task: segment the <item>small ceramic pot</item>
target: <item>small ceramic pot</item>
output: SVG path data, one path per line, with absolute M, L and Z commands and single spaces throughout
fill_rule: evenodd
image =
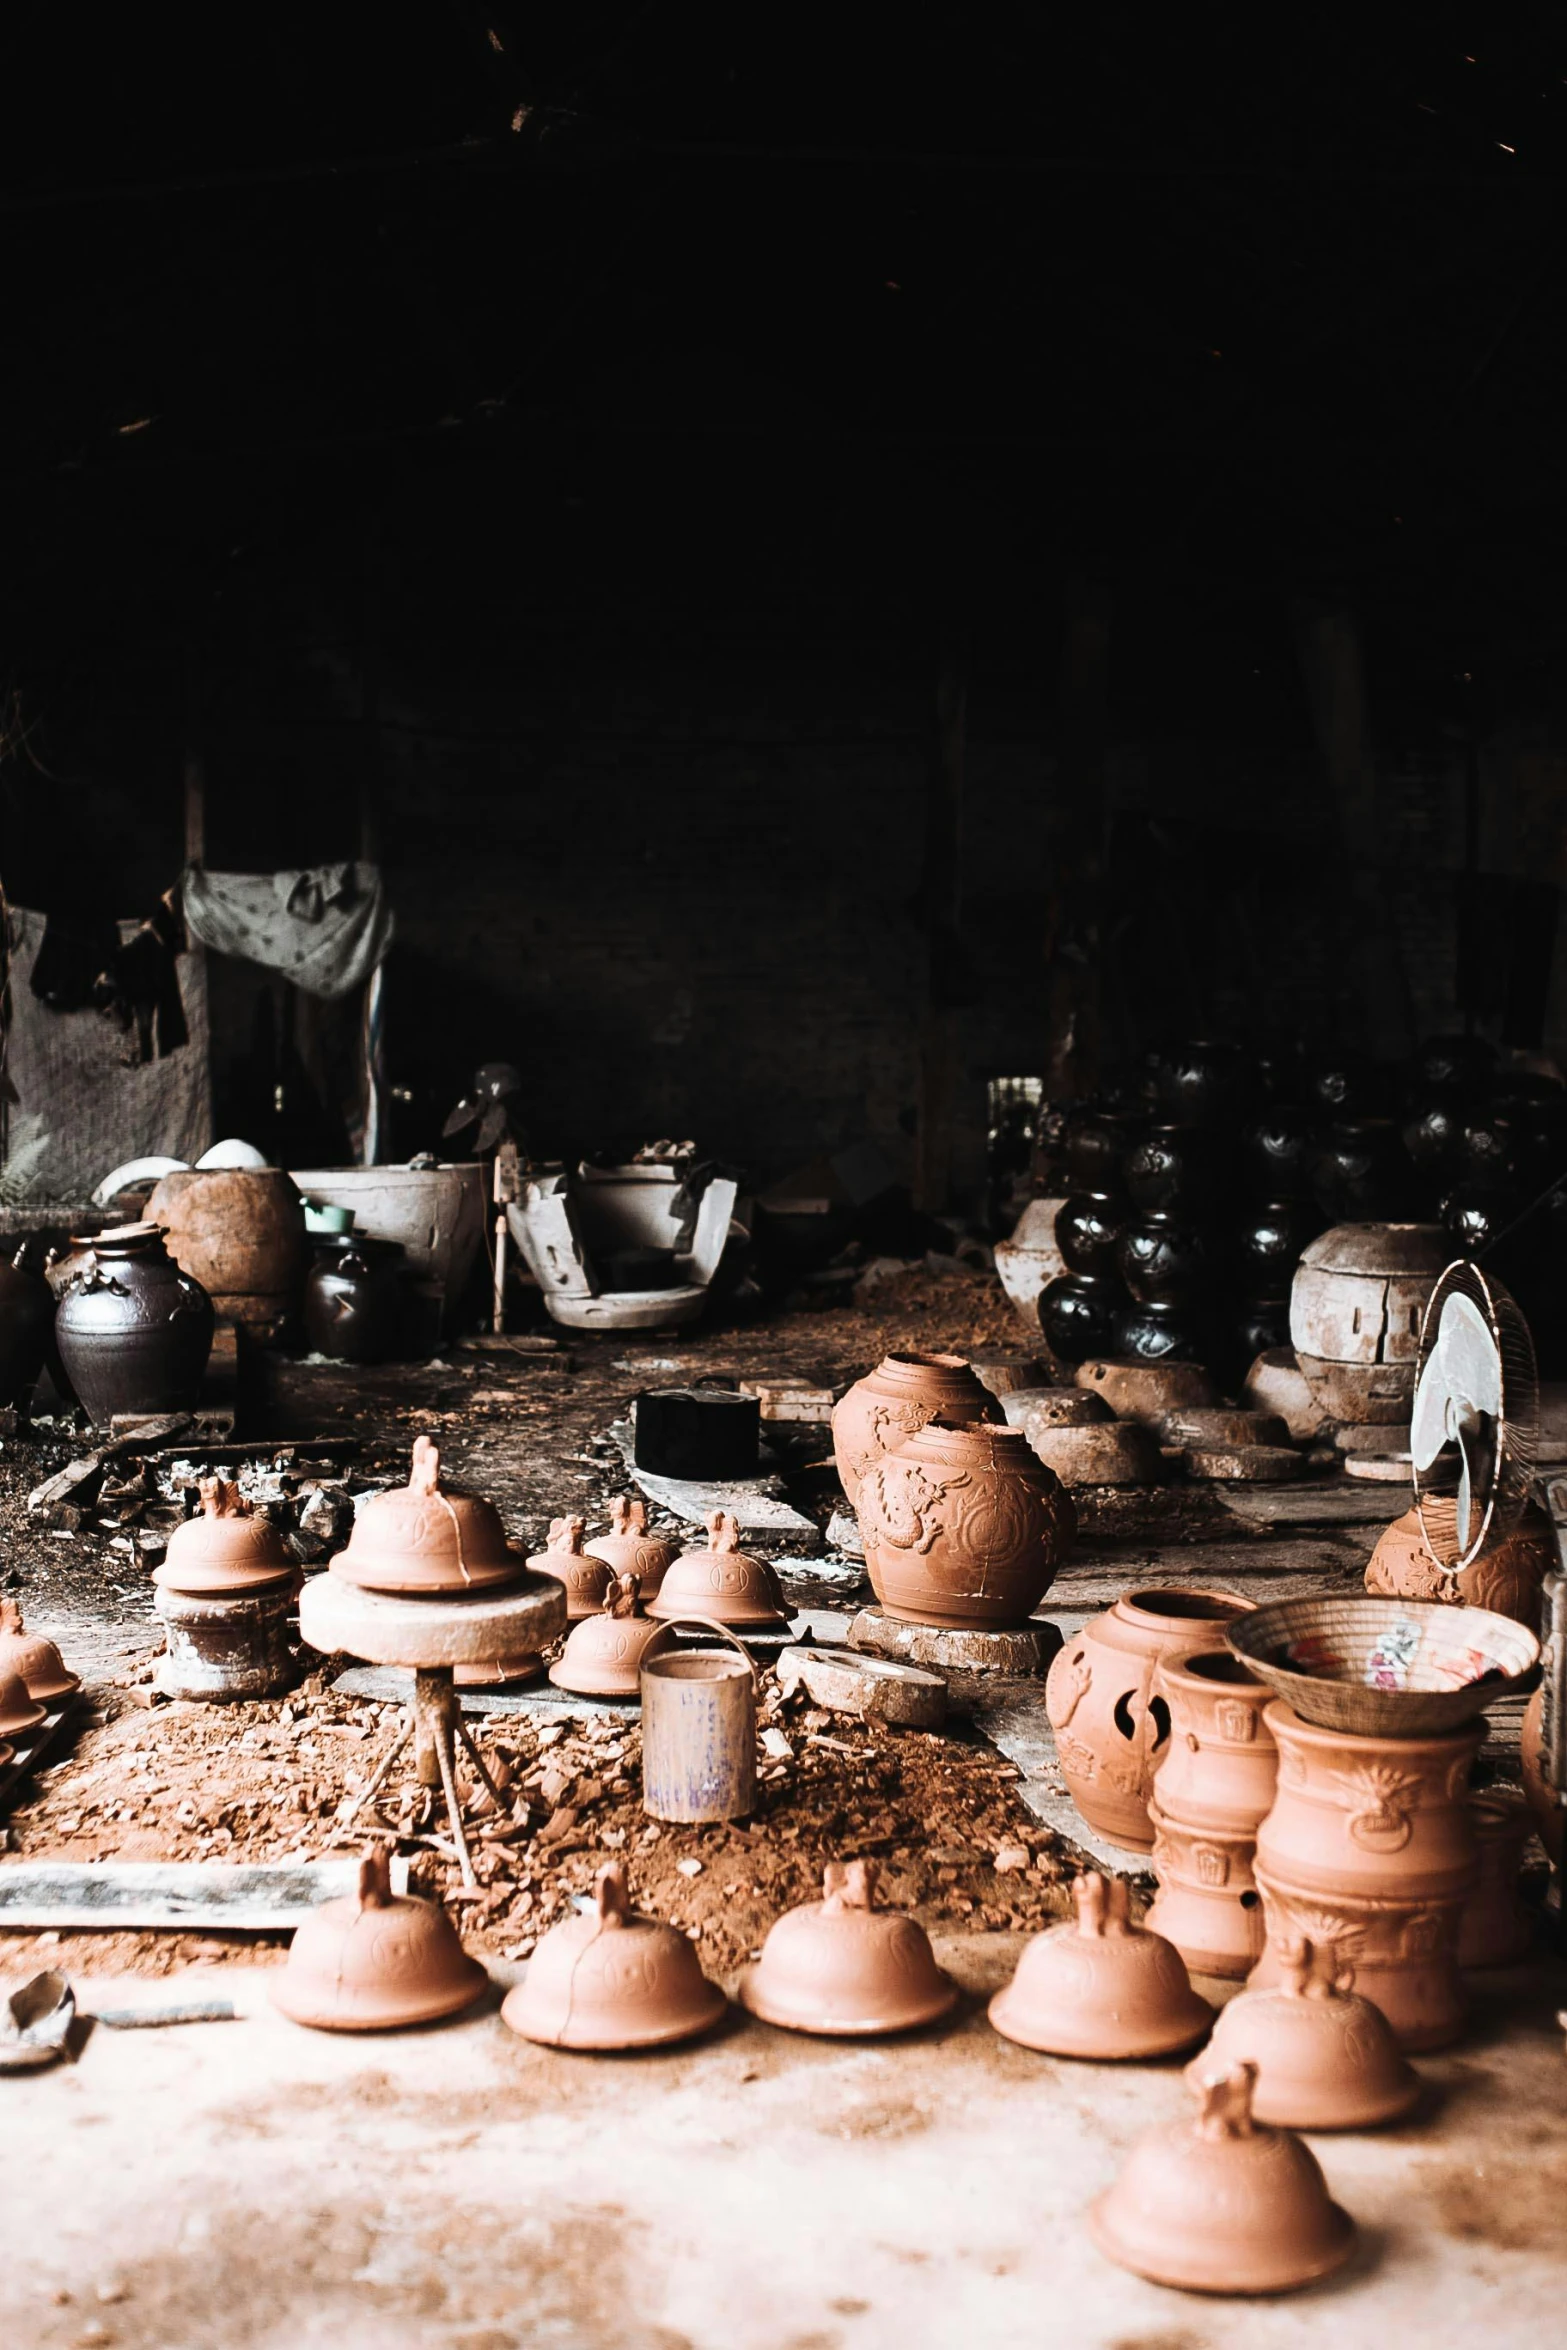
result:
M 1157 1056 L 1156 1079 L 1160 1104 L 1168 1119 L 1185 1126 L 1212 1126 L 1234 1115 L 1245 1106 L 1251 1076 L 1241 1048 L 1224 1040 L 1200 1040 L 1171 1048 Z
M 642 1657 L 661 1627 L 647 1616 L 640 1599 L 638 1581 L 633 1574 L 613 1580 L 600 1612 L 577 1622 L 548 1675 L 553 1684 L 579 1694 L 623 1698 L 637 1698 Z
M 878 2036 L 930 2024 L 951 2011 L 958 1989 L 938 1968 L 926 1932 L 909 1916 L 877 1908 L 875 1862 L 828 1863 L 822 1900 L 787 1912 L 770 1928 L 759 1961 L 743 1975 L 738 1996 L 749 2010 L 770 2024 L 821 2036 Z
M 1509 1791 L 1491 1790 L 1470 1796 L 1470 1811 L 1479 1857 L 1479 1879 L 1462 1912 L 1457 1955 L 1460 1967 L 1476 1969 L 1514 1965 L 1529 1957 L 1536 1944 L 1535 1919 L 1519 1898 L 1519 1875 L 1524 1849 L 1536 1827 L 1528 1804 Z
M 186 1168 L 161 1177 L 147 1201 L 146 1217 L 164 1230 L 170 1254 L 211 1295 L 218 1320 L 258 1329 L 281 1324 L 296 1308 L 307 1259 L 303 1200 L 290 1175 L 277 1168 Z
M 392 1894 L 386 1856 L 372 1853 L 362 1862 L 357 1895 L 325 1903 L 297 1928 L 285 1964 L 268 1978 L 271 2001 L 292 2021 L 318 2029 L 358 2031 L 387 2029 L 434 2021 L 470 2007 L 489 1984 L 484 1968 L 467 1955 L 444 1910 L 430 1901 Z
M 150 1223 L 111 1228 L 79 1244 L 60 1296 L 54 1327 L 64 1369 L 81 1404 L 96 1425 L 105 1426 L 117 1414 L 189 1413 L 198 1402 L 214 1329 L 213 1308 L 205 1291 L 168 1256 L 161 1231 Z
M 1458 1145 L 1457 1164 L 1461 1178 L 1476 1185 L 1505 1190 L 1518 1178 L 1523 1141 L 1510 1118 L 1498 1110 L 1472 1114 L 1464 1123 Z
M 655 1596 L 669 1567 L 678 1554 L 679 1544 L 649 1531 L 646 1503 L 639 1497 L 615 1496 L 610 1503 L 611 1531 L 585 1545 L 587 1555 L 605 1562 L 613 1576 L 635 1575 L 644 1603 Z
M 1252 1300 L 1244 1302 L 1229 1329 L 1234 1361 L 1254 1363 L 1258 1357 L 1288 1349 L 1290 1324 L 1288 1295 L 1274 1300 Z
M 33 1384 L 42 1368 L 54 1321 L 55 1301 L 46 1281 L 25 1264 L 25 1243 L 8 1259 L 0 1254 L 0 1404 L 16 1402 Z
M 1114 1317 L 1112 1328 L 1112 1349 L 1121 1360 L 1151 1364 L 1173 1361 L 1199 1362 L 1205 1353 L 1204 1329 L 1188 1303 L 1150 1302 L 1125 1306 Z
M 603 1606 L 613 1578 L 613 1569 L 600 1557 L 584 1549 L 585 1520 L 577 1515 L 551 1520 L 546 1549 L 526 1559 L 530 1570 L 555 1577 L 567 1590 L 567 1623 L 578 1623 L 596 1616 Z
M 523 1980 L 509 1992 L 501 2008 L 502 2020 L 518 2034 L 546 2045 L 589 2051 L 622 2050 L 666 2045 L 693 2037 L 718 2022 L 727 2004 L 722 1990 L 704 1976 L 690 1939 L 677 1929 L 631 1909 L 624 1866 L 617 1861 L 598 1871 L 593 1912 L 566 1917 L 540 1940 Z
M 1117 1248 L 1131 1212 L 1123 1194 L 1080 1192 L 1068 1196 L 1056 1220 L 1056 1242 L 1068 1271 L 1080 1275 L 1113 1275 L 1117 1268 Z
M 1085 1873 L 1073 1882 L 1077 1921 L 1047 1929 L 1027 1942 L 1012 1981 L 990 2000 L 989 2021 L 1004 2037 L 1041 2052 L 1099 2060 L 1143 2060 L 1189 2047 L 1210 2028 L 1213 2010 L 1193 1991 L 1184 1962 L 1173 1945 L 1158 1932 L 1131 1925 L 1127 1882 Z
M 847 1391 L 832 1412 L 834 1455 L 843 1489 L 852 1507 L 856 1504 L 860 1481 L 871 1467 L 937 1415 L 950 1422 L 998 1421 L 1002 1416 L 998 1405 L 961 1356 L 910 1354 L 891 1354 Z
M 1157 1660 L 1151 1686 L 1167 1702 L 1170 1726 L 1155 1784 L 1161 1809 L 1185 1826 L 1218 1830 L 1252 1839 L 1275 1801 L 1279 1753 L 1264 1717 L 1274 1695 L 1269 1685 L 1253 1677 L 1240 1660 L 1226 1650 L 1167 1655 Z
M 391 1593 L 455 1595 L 471 1590 L 490 1589 L 520 1577 L 524 1561 L 508 1541 L 498 1512 L 486 1499 L 443 1483 L 438 1447 L 422 1434 L 413 1441 L 409 1485 L 376 1495 L 358 1510 L 347 1547 L 330 1561 L 330 1573 L 369 1590 Z
M 1116 1252 L 1116 1265 L 1131 1297 L 1138 1306 L 1189 1304 L 1211 1278 L 1210 1253 L 1201 1231 L 1169 1211 L 1155 1210 L 1145 1212 L 1123 1229 Z
M 1121 1171 L 1125 1190 L 1139 1212 L 1184 1209 L 1210 1192 L 1213 1179 L 1212 1155 L 1201 1136 L 1190 1128 L 1169 1122 L 1152 1126 L 1127 1154 Z
M 1518 1219 L 1523 1205 L 1515 1192 L 1490 1185 L 1462 1184 L 1445 1191 L 1439 1202 L 1439 1215 L 1457 1253 L 1476 1259 L 1490 1254 Z
M 1300 1104 L 1276 1103 L 1264 1110 L 1248 1128 L 1245 1138 L 1247 1157 L 1265 1196 L 1271 1201 L 1300 1200 L 1310 1188 L 1310 1161 L 1314 1152 L 1316 1121 L 1312 1112 Z
M 0 1677 L 19 1677 L 30 1701 L 49 1707 L 60 1702 L 80 1687 L 80 1677 L 66 1670 L 60 1651 L 54 1642 L 41 1635 L 26 1633 L 21 1609 L 14 1600 L 0 1601 Z
M 1314 1152 L 1311 1170 L 1313 1194 L 1324 1217 L 1332 1224 L 1382 1220 L 1399 1215 L 1403 1205 L 1398 1134 L 1389 1119 L 1340 1119 L 1332 1124 Z
M 858 1515 L 868 1573 L 883 1613 L 906 1621 L 958 1628 L 1020 1625 L 1035 1609 L 1075 1537 L 1076 1511 L 1057 1478 L 1036 1456 L 1023 1432 L 1009 1427 L 953 1426 L 935 1420 L 882 1460 L 860 1484 Z
M 1146 1804 L 1153 1778 L 1167 1751 L 1170 1729 L 1169 1703 L 1152 1689 L 1158 1664 L 1220 1645 L 1226 1625 L 1253 1604 L 1223 1593 L 1173 1588 L 1140 1590 L 1126 1595 L 1061 1648 L 1051 1666 L 1046 1689 L 1046 1708 L 1066 1785 L 1091 1828 L 1119 1846 L 1144 1852 L 1152 1848 L 1154 1832 Z
M 1241 1286 L 1247 1296 L 1259 1299 L 1287 1299 L 1301 1253 L 1322 1228 L 1320 1218 L 1299 1199 L 1276 1198 L 1247 1213 L 1236 1230 L 1235 1243 Z
M 1423 1177 L 1434 1183 L 1451 1177 L 1457 1165 L 1464 1120 L 1464 1106 L 1456 1096 L 1439 1094 L 1413 1103 L 1406 1112 L 1400 1126 L 1400 1137 L 1408 1158 Z
M 1426 1545 L 1418 1506 L 1394 1521 L 1379 1538 L 1365 1572 L 1365 1590 L 1374 1596 L 1478 1607 L 1505 1616 L 1534 1630 L 1539 1625 L 1544 1576 L 1555 1565 L 1555 1545 L 1549 1519 L 1537 1505 L 1531 1505 L 1511 1532 L 1454 1575 L 1440 1569 Z M 1423 1505 L 1436 1549 L 1445 1557 L 1457 1556 L 1456 1503 L 1436 1496 Z
M 1126 1305 L 1126 1293 L 1117 1278 L 1066 1273 L 1047 1283 L 1039 1293 L 1039 1323 L 1052 1355 L 1064 1364 L 1075 1364 L 1112 1350 L 1116 1314 Z
M 365 1365 L 396 1359 L 406 1340 L 407 1299 L 404 1281 L 404 1251 L 399 1243 L 348 1234 L 316 1240 L 303 1294 L 303 1322 L 307 1343 L 313 1351 L 333 1359 Z
M 1120 1111 L 1083 1106 L 1071 1110 L 1064 1123 L 1060 1148 L 1061 1163 L 1069 1185 L 1075 1190 L 1112 1191 L 1119 1189 L 1122 1165 L 1140 1130 L 1140 1120 Z
M 1380 1107 L 1385 1090 L 1380 1073 L 1366 1055 L 1348 1050 L 1315 1054 L 1307 1064 L 1304 1098 L 1309 1108 L 1341 1118 L 1351 1119 L 1372 1115 Z
M 661 1621 L 694 1616 L 732 1629 L 775 1630 L 789 1623 L 789 1611 L 773 1566 L 739 1550 L 739 1521 L 731 1514 L 714 1510 L 707 1517 L 708 1547 L 684 1552 L 669 1569 L 647 1612 Z
M 1262 1904 L 1253 1873 L 1254 1835 L 1192 1826 L 1168 1815 L 1160 1804 L 1157 1779 L 1147 1805 L 1154 1834 L 1152 1858 L 1159 1889 L 1146 1917 L 1150 1930 L 1166 1937 L 1194 1973 L 1244 1981 L 1262 1954 L 1265 1933 Z
M 1307 1940 L 1279 1952 L 1280 1988 L 1244 1992 L 1221 2010 L 1211 2043 L 1190 2069 L 1195 2073 L 1250 2063 L 1257 2071 L 1253 2110 L 1258 2120 L 1304 2130 L 1363 2129 L 1398 2119 L 1411 2111 L 1420 2096 L 1420 2079 L 1401 2053 L 1383 2014 L 1372 2002 L 1353 1992 L 1330 1951 L 1318 1954 Z
M 1461 1100 L 1476 1099 L 1490 1087 L 1495 1066 L 1495 1048 L 1486 1038 L 1470 1034 L 1434 1036 L 1419 1043 L 1411 1059 L 1411 1083 L 1418 1092 L 1436 1092 Z

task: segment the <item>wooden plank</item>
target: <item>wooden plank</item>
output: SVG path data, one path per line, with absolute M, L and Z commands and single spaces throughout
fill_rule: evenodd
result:
M 325 1900 L 353 1893 L 357 1885 L 358 1859 L 257 1864 L 191 1863 L 78 1863 L 27 1861 L 0 1863 L 0 1931 L 58 1929 L 270 1931 L 291 1929 Z M 396 1857 L 391 1862 L 393 1892 L 406 1893 L 409 1863 Z

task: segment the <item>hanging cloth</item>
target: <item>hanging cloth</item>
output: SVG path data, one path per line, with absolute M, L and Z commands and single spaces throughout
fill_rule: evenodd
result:
M 368 979 L 382 961 L 392 936 L 393 920 L 382 874 L 373 863 L 350 862 L 262 875 L 215 873 L 193 866 L 182 877 L 183 914 L 191 934 L 214 951 L 256 963 L 285 977 L 307 993 L 328 998 L 342 996 Z

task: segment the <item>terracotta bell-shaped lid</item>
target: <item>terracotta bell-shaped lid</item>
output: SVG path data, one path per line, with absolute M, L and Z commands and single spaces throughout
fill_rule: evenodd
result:
M 281 1536 L 267 1519 L 254 1513 L 236 1485 L 211 1476 L 200 1482 L 201 1511 L 174 1530 L 169 1539 L 166 1555 L 152 1578 L 157 1586 L 191 1596 L 236 1596 L 273 1589 L 298 1577 L 299 1569 L 285 1548 Z
M 588 1554 L 604 1561 L 615 1574 L 634 1574 L 638 1578 L 644 1599 L 651 1600 L 656 1594 L 670 1565 L 677 1556 L 679 1545 L 649 1530 L 646 1503 L 639 1497 L 616 1496 L 610 1503 L 611 1531 L 586 1545 Z
M 0 1676 L 16 1675 L 22 1680 L 29 1700 L 48 1706 L 73 1693 L 80 1685 L 80 1676 L 67 1671 L 57 1644 L 41 1635 L 26 1633 L 21 1609 L 13 1599 L 0 1602 Z
M 540 1941 L 523 1979 L 508 1994 L 501 2010 L 503 2020 L 522 2036 L 548 2045 L 588 2051 L 651 2047 L 688 2038 L 714 2025 L 727 2007 L 723 1991 L 704 1976 L 691 1941 L 680 1929 L 639 1914 L 631 1909 L 624 1866 L 618 1861 L 598 1871 L 594 1909 L 557 1923 Z
M 778 1579 L 770 1564 L 742 1553 L 738 1547 L 739 1527 L 735 1516 L 716 1510 L 707 1516 L 708 1547 L 683 1553 L 669 1569 L 655 1598 L 649 1604 L 649 1614 L 661 1620 L 699 1616 L 735 1629 L 780 1629 L 790 1619 Z
M 1331 1950 L 1319 1951 L 1305 1938 L 1277 1946 L 1282 1976 L 1281 1987 L 1242 1992 L 1222 2010 L 1210 2046 L 1189 2070 L 1224 2068 L 1247 2061 L 1257 2074 L 1251 2110 L 1260 2122 L 1307 2130 L 1359 2129 L 1390 2121 L 1410 2112 L 1420 2095 L 1420 2079 L 1404 2057 L 1380 2008 L 1352 1991 L 1334 1965 Z
M 661 1627 L 647 1616 L 640 1599 L 638 1577 L 629 1573 L 614 1578 L 600 1612 L 577 1622 L 548 1675 L 553 1684 L 578 1694 L 633 1699 L 639 1696 L 639 1669 L 643 1653 Z
M 603 1603 L 611 1580 L 612 1570 L 603 1560 L 584 1551 L 585 1519 L 579 1515 L 563 1516 L 551 1521 L 547 1549 L 528 1558 L 529 1569 L 552 1577 L 566 1586 L 568 1622 L 575 1623 L 597 1614 Z
M 35 1729 L 45 1718 L 46 1706 L 32 1698 L 21 1675 L 17 1671 L 0 1669 L 0 1739 L 8 1740 Z
M 1131 1924 L 1126 1880 L 1084 1874 L 1073 1882 L 1078 1919 L 1035 1935 L 1025 1947 L 1011 1983 L 991 1998 L 989 2020 L 1004 2037 L 1041 2052 L 1102 2060 L 1146 2058 L 1185 2048 L 1207 2033 L 1214 2011 L 1194 1992 L 1181 1954 L 1162 1935 Z
M 769 1930 L 759 1961 L 745 1972 L 738 1994 L 744 2005 L 764 2021 L 789 2029 L 827 2036 L 888 2034 L 930 2023 L 949 2012 L 957 1997 L 957 1986 L 938 1968 L 927 1934 L 911 1916 L 877 1908 L 875 1863 L 864 1859 L 827 1865 L 823 1900 L 785 1912 Z
M 1120 2265 L 1162 2284 L 1198 2291 L 1239 2295 L 1273 2293 L 1301 2287 L 1334 2271 L 1348 2258 L 1356 2236 L 1352 2220 L 1332 2200 L 1316 2157 L 1295 2134 L 1256 2123 L 1250 2110 L 1257 2068 L 1242 2062 L 1226 2070 L 1206 2072 L 1193 2083 L 1198 2108 L 1195 2118 L 1161 2126 L 1140 2139 L 1116 2183 L 1090 2208 L 1090 2231 L 1100 2250 Z
M 415 1440 L 408 1486 L 377 1495 L 359 1511 L 347 1547 L 331 1561 L 331 1572 L 372 1591 L 450 1597 L 470 1590 L 489 1589 L 518 1578 L 524 1561 L 508 1543 L 499 1514 L 488 1501 L 465 1491 L 443 1486 L 439 1450 L 427 1436 Z
M 294 2022 L 323 2030 L 369 2031 L 419 2024 L 449 2016 L 470 2005 L 487 1988 L 486 1970 L 467 1955 L 443 1907 L 418 1897 L 392 1895 L 387 1857 L 377 1851 L 361 1860 L 357 1894 L 322 1903 L 296 1930 L 285 1965 L 271 1977 L 272 2002 Z

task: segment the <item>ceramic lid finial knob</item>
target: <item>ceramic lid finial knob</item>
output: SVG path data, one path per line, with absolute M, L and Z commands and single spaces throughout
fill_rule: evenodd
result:
M 617 1618 L 633 1618 L 642 1613 L 640 1594 L 640 1579 L 634 1572 L 614 1576 L 604 1602 L 605 1613 Z
M 599 1923 L 606 1929 L 621 1929 L 626 1925 L 630 1910 L 629 1891 L 624 1863 L 615 1861 L 600 1869 L 595 1878 L 594 1892 Z
M 551 1519 L 549 1531 L 549 1550 L 563 1550 L 581 1556 L 586 1522 L 580 1514 Z
M 411 1490 L 433 1496 L 441 1490 L 441 1464 L 439 1448 L 429 1436 L 421 1435 L 414 1439 L 409 1483 Z
M 737 1517 L 731 1513 L 715 1510 L 707 1515 L 705 1523 L 710 1539 L 710 1547 L 715 1553 L 726 1554 L 735 1552 L 739 1545 L 739 1525 Z
M 245 1517 L 252 1514 L 250 1504 L 243 1496 L 237 1483 L 228 1482 L 216 1476 L 200 1479 L 198 1489 L 203 1512 L 209 1518 Z
M 1078 1929 L 1084 1935 L 1097 1940 L 1111 1934 L 1125 1935 L 1131 1932 L 1129 1889 L 1124 1879 L 1109 1880 L 1096 1873 L 1085 1873 L 1074 1879 L 1072 1889 L 1078 1916 Z
M 1254 2133 L 1252 2106 L 1259 2068 L 1253 2061 L 1241 2061 L 1221 2073 L 1210 2072 L 1199 2075 L 1192 2084 L 1199 2108 L 1197 2128 L 1200 2135 L 1209 2140 L 1223 2140 L 1249 2136 Z
M 874 1860 L 861 1858 L 846 1863 L 835 1861 L 828 1862 L 824 1870 L 824 1907 L 830 1914 L 840 1914 L 847 1910 L 871 1911 L 877 1907 L 876 1892 L 877 1871 Z
M 357 1893 L 360 1909 L 389 1907 L 393 1899 L 389 1863 L 385 1852 L 378 1848 L 367 1852 L 360 1860 Z
M 619 1495 L 611 1500 L 609 1513 L 614 1536 L 621 1539 L 645 1533 L 647 1526 L 646 1504 L 641 1500 Z

